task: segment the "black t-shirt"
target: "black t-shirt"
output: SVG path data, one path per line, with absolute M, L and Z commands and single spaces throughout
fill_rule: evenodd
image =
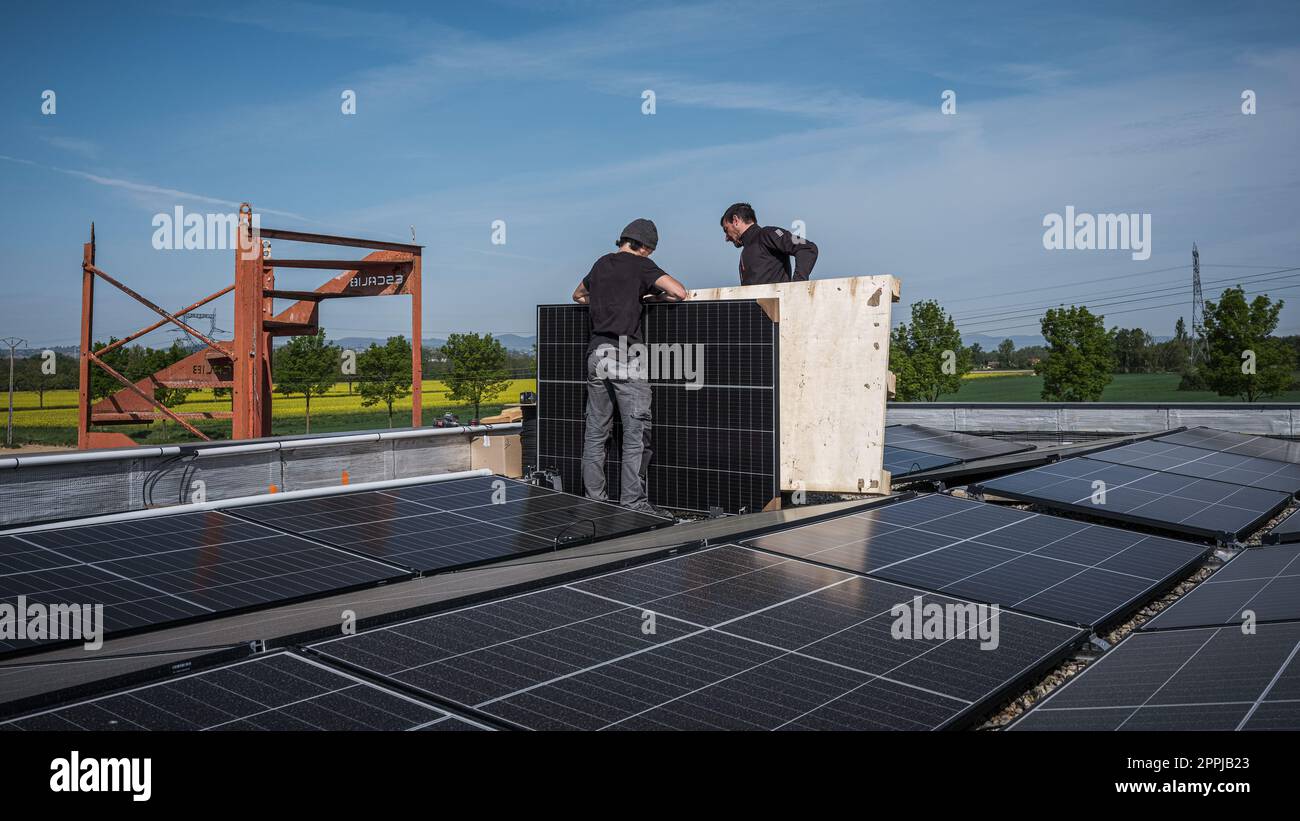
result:
M 599 341 L 617 341 L 621 335 L 628 337 L 629 343 L 642 341 L 640 323 L 642 307 L 641 298 L 655 291 L 654 283 L 666 273 L 646 257 L 626 252 L 613 252 L 599 258 L 582 282 L 589 295 L 588 301 L 593 334 L 592 347 Z

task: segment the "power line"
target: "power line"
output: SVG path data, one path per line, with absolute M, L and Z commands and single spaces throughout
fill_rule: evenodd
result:
M 1051 305 L 1040 305 L 1033 309 L 998 312 L 954 320 L 958 326 L 967 328 L 999 323 L 1003 321 L 1038 316 L 1052 308 L 1061 307 L 1066 303 L 1058 303 Z M 1124 299 L 1119 298 L 1135 292 L 1121 292 L 1110 295 L 1099 295 L 1101 300 L 1092 299 L 1084 303 L 1089 307 L 1103 307 L 1136 303 L 1162 298 L 1169 295 L 1161 292 L 1172 292 L 1185 289 L 1186 285 L 1177 285 L 1148 291 L 1146 296 Z M 1229 277 L 1218 280 L 1212 280 L 1207 284 L 1214 285 L 1229 283 L 1241 284 L 1251 280 L 1258 280 L 1262 282 L 1290 279 L 1300 274 L 1292 273 L 1300 270 L 1300 266 L 1239 277 Z M 1118 311 L 1112 313 L 1125 313 L 1129 311 Z M 1160 306 L 1147 306 L 1153 309 Z
M 1186 304 L 1182 301 L 1134 308 L 1111 312 L 1107 312 L 1106 316 L 1111 316 L 1139 311 L 1154 310 L 1166 307 L 1171 307 Z M 1257 291 L 1243 291 L 1244 296 L 1251 296 L 1286 290 L 1291 288 L 1300 287 L 1300 283 L 1293 283 L 1288 285 Z M 1041 327 L 1038 323 L 1028 323 L 1021 325 L 1008 327 L 1000 329 L 996 332 L 986 332 L 990 335 L 996 335 L 1004 331 L 1018 330 L 1027 328 L 1036 329 Z

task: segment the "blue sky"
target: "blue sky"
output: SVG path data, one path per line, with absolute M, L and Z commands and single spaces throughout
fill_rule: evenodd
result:
M 425 335 L 467 330 L 531 333 L 536 303 L 561 301 L 631 218 L 654 218 L 662 235 L 656 261 L 692 288 L 734 283 L 738 251 L 722 242 L 717 218 L 736 199 L 754 203 L 764 224 L 802 222 L 822 250 L 816 277 L 893 273 L 903 280 L 904 301 L 939 298 L 967 333 L 1033 335 L 1037 310 L 1059 302 L 1101 303 L 1108 323 L 1169 334 L 1176 316 L 1188 314 L 1191 242 L 1201 247 L 1207 298 L 1235 280 L 1288 300 L 1281 329 L 1300 333 L 1300 272 L 1267 273 L 1300 265 L 1296 205 L 1300 200 L 1300 8 L 1294 3 L 1086 3 L 1059 10 L 1042 3 L 779 3 L 625 4 L 504 1 L 466 4 L 202 3 L 27 4 L 9 9 L 0 39 L 0 279 L 0 336 L 20 335 L 36 346 L 74 344 L 78 333 L 80 245 L 96 221 L 101 266 L 171 309 L 218 289 L 233 276 L 231 251 L 155 251 L 151 221 L 156 213 L 226 211 L 249 199 L 270 226 L 406 240 L 412 224 L 425 248 Z M 1042 218 L 1069 205 L 1085 213 L 1151 213 L 1152 255 L 1136 262 L 1127 251 L 1045 251 Z M 327 302 L 321 320 L 334 337 L 402 333 L 408 308 L 404 298 Z M 96 336 L 122 335 L 152 321 L 145 309 L 101 287 Z M 284 271 L 280 287 L 314 288 L 320 273 Z M 339 111 L 344 88 L 357 92 L 356 116 Z M 957 92 L 957 114 L 939 111 L 944 89 Z M 1240 112 L 1244 88 L 1257 94 L 1257 114 Z M 57 93 L 56 114 L 40 113 L 45 88 Z M 491 244 L 491 223 L 507 224 L 506 245 Z M 656 91 L 656 114 L 641 114 L 644 89 Z M 230 328 L 228 302 L 221 302 L 219 326 Z

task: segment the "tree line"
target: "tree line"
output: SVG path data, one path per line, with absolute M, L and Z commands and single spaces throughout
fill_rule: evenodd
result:
M 1160 342 L 1142 328 L 1105 327 L 1104 315 L 1093 314 L 1085 305 L 1049 309 L 1039 322 L 1046 345 L 1019 347 L 1006 338 L 991 352 L 977 344 L 965 347 L 955 321 L 934 299 L 912 304 L 910 320 L 897 326 L 891 334 L 890 367 L 897 379 L 898 401 L 937 401 L 940 396 L 956 394 L 962 386 L 962 377 L 976 368 L 1031 369 L 1044 380 L 1041 396 L 1045 401 L 1069 402 L 1098 401 L 1116 373 L 1179 373 L 1179 389 L 1205 391 L 1250 402 L 1277 396 L 1293 388 L 1296 364 L 1300 357 L 1300 336 L 1275 337 L 1283 302 L 1261 294 L 1248 301 L 1242 287 L 1226 289 L 1218 301 L 1206 301 L 1202 351 L 1194 357 L 1195 341 L 1180 316 L 1171 338 Z

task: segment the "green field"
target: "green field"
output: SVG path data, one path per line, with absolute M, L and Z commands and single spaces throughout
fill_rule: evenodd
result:
M 46 391 L 43 409 L 35 392 L 15 392 L 14 444 L 76 445 L 77 395 L 76 390 Z M 358 393 L 349 394 L 347 383 L 340 383 L 324 396 L 314 397 L 311 404 L 311 433 L 319 433 L 388 428 L 389 424 L 386 407 L 363 407 Z M 462 421 L 468 421 L 474 414 L 473 406 L 448 400 L 446 386 L 438 380 L 424 380 L 422 394 L 422 415 L 424 424 L 430 425 L 446 412 L 456 413 Z M 193 440 L 193 435 L 169 419 L 147 425 L 124 425 L 106 426 L 99 429 L 127 434 L 140 444 L 158 444 Z M 305 402 L 301 396 L 291 397 L 276 394 L 273 399 L 272 435 L 300 434 L 305 432 Z M 511 380 L 507 388 L 481 405 L 480 412 L 484 417 L 498 414 L 505 404 L 517 402 L 521 391 L 536 391 L 535 379 Z M 172 409 L 179 412 L 230 410 L 230 398 L 214 399 L 210 390 L 191 393 L 184 403 Z M 225 439 L 230 437 L 230 420 L 188 420 L 212 439 Z M 394 405 L 392 427 L 404 427 L 410 424 L 411 397 Z M 0 425 L 4 424 L 4 405 L 0 403 Z
M 1116 374 L 1103 393 L 1102 401 L 1113 402 L 1179 403 L 1195 402 L 1229 402 L 1237 400 L 1207 391 L 1177 391 L 1180 375 L 1169 373 L 1150 374 Z M 940 401 L 952 402 L 1041 402 L 1042 377 L 1022 374 L 999 376 L 986 372 L 977 372 L 967 375 L 958 393 L 941 395 Z M 1291 391 L 1268 400 L 1272 402 L 1300 402 L 1300 391 Z

